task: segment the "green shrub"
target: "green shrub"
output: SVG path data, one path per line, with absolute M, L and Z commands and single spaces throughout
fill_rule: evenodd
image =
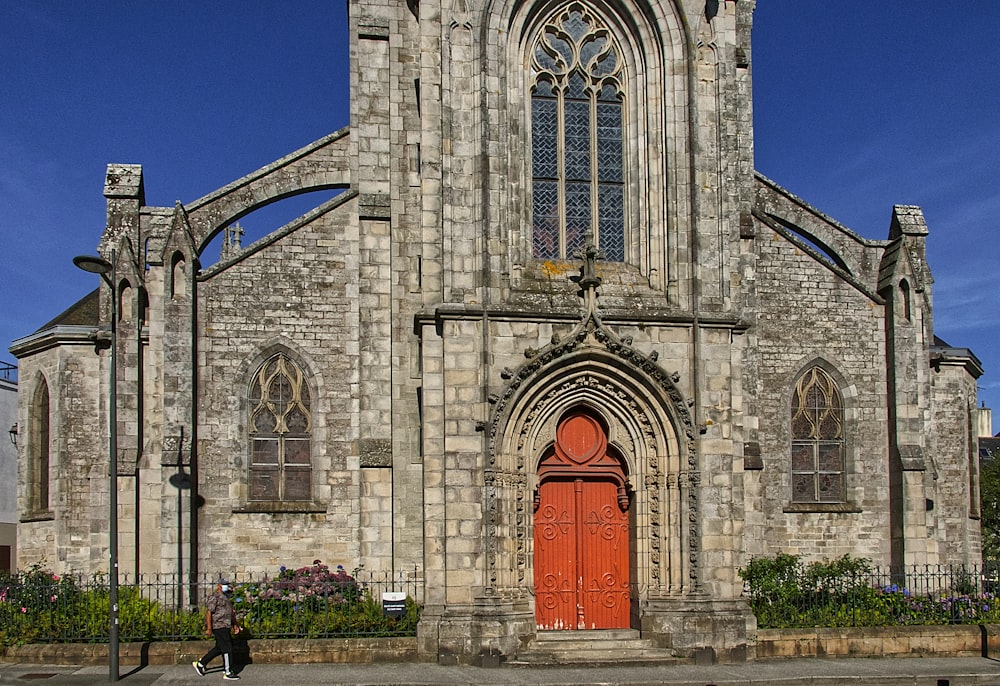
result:
M 317 560 L 311 566 L 294 569 L 282 568 L 274 579 L 234 586 L 234 607 L 252 637 L 305 637 L 414 635 L 421 608 L 407 597 L 405 614 L 400 618 L 386 616 L 379 601 L 365 585 L 340 567 L 332 571 Z M 37 566 L 19 574 L 0 574 L 0 646 L 61 642 L 108 642 L 109 590 L 106 576 L 96 575 L 87 581 L 67 575 L 61 578 Z M 143 593 L 159 586 L 120 584 L 118 592 L 119 637 L 123 641 L 178 640 L 203 640 L 205 630 L 203 610 L 169 607 Z
M 869 560 L 846 555 L 833 561 L 814 562 L 805 567 L 796 555 L 779 554 L 772 558 L 754 558 L 739 572 L 744 581 L 746 596 L 761 628 L 921 625 L 964 623 L 992 623 L 1000 621 L 1000 604 L 991 592 L 977 592 L 976 577 L 964 570 L 956 574 L 940 576 L 948 586 L 935 594 L 914 594 L 897 584 L 879 585 Z

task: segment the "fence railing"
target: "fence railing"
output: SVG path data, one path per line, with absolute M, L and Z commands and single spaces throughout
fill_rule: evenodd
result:
M 1000 619 L 1000 562 L 990 561 L 980 565 L 929 565 L 883 568 L 874 567 L 833 577 L 811 576 L 802 568 L 787 575 L 744 583 L 744 595 L 749 601 L 761 628 L 831 627 L 999 623 Z
M 396 573 L 333 569 L 317 564 L 272 575 L 239 574 L 226 579 L 233 588 L 232 601 L 240 622 L 250 638 L 305 638 L 415 635 L 420 609 L 418 605 L 420 578 L 417 568 Z M 108 576 L 54 575 L 38 568 L 17 574 L 0 575 L 0 645 L 35 642 L 107 642 L 109 632 Z M 132 577 L 123 574 L 119 579 L 119 635 L 121 641 L 192 640 L 205 638 L 204 603 L 208 595 L 216 590 L 220 578 L 206 575 L 193 580 L 188 575 L 157 574 Z M 383 593 L 402 594 L 406 601 L 383 605 Z

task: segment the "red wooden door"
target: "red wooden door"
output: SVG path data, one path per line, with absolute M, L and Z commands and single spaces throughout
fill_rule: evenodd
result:
M 578 576 L 578 519 L 573 482 L 549 481 L 540 486 L 540 505 L 536 513 L 535 524 L 535 573 L 536 623 L 540 629 L 575 629 L 577 624 Z
M 560 428 L 556 454 L 542 465 L 545 476 L 540 485 L 534 525 L 536 618 L 537 627 L 543 630 L 628 628 L 630 611 L 629 598 L 628 513 L 619 506 L 620 483 L 606 477 L 610 471 L 621 478 L 620 466 L 610 470 L 603 435 L 593 436 L 593 422 L 574 422 L 571 418 Z M 589 442 L 588 434 L 599 443 L 600 450 L 592 450 L 582 444 Z M 568 465 L 560 458 L 569 455 Z M 588 474 L 588 465 L 595 468 Z
M 607 481 L 584 482 L 582 513 L 587 513 L 578 530 L 583 552 L 581 570 L 581 590 L 583 612 L 578 629 L 629 628 L 630 611 L 629 596 L 628 513 L 620 510 L 617 500 L 617 486 Z
M 629 628 L 629 606 L 628 525 L 627 512 L 622 512 L 617 503 L 617 487 L 613 482 L 577 479 L 573 481 L 547 481 L 540 486 L 540 502 L 535 521 L 535 584 L 537 625 L 541 630 Z

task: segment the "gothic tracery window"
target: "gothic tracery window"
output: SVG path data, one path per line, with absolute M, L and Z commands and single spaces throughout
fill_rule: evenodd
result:
M 307 383 L 301 370 L 286 354 L 278 353 L 263 363 L 252 379 L 249 390 L 249 406 L 250 462 L 249 485 L 250 500 L 258 501 L 303 501 L 311 499 L 311 445 L 312 423 L 310 396 Z
M 793 394 L 791 412 L 792 452 L 792 501 L 802 503 L 845 502 L 844 411 L 841 393 L 832 377 L 820 367 L 812 367 L 800 377 Z
M 624 261 L 625 224 L 623 111 L 624 69 L 622 53 L 608 28 L 590 11 L 575 2 L 548 19 L 541 31 L 531 53 L 532 86 L 531 90 L 532 240 L 534 257 L 542 259 L 567 259 L 584 246 L 589 233 L 610 261 Z

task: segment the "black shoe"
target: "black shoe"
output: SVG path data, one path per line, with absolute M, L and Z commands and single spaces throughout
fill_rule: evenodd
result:
M 224 673 L 223 678 L 223 680 L 239 680 L 240 676 L 236 673 L 228 672 L 229 673 Z
M 200 663 L 202 662 L 196 660 L 196 661 L 192 662 L 192 665 L 195 670 L 200 676 L 204 676 L 206 673 L 206 668 Z

